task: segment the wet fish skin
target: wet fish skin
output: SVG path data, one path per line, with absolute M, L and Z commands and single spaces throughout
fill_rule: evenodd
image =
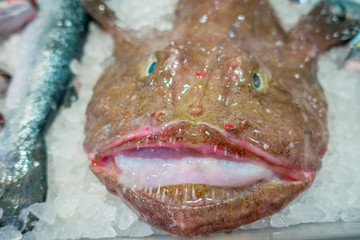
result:
M 0 133 L 0 207 L 4 210 L 0 225 L 14 224 L 22 231 L 30 230 L 33 217 L 21 212 L 33 203 L 45 201 L 47 186 L 47 163 L 46 144 L 44 138 L 45 132 L 61 103 L 67 86 L 72 77 L 69 65 L 72 60 L 80 55 L 87 27 L 87 19 L 86 15 L 80 6 L 78 0 L 61 0 L 53 3 L 52 14 L 49 14 L 46 24 L 46 28 L 37 40 L 38 50 L 35 60 L 26 80 L 31 83 L 22 98 L 19 107 L 10 109 L 4 129 Z
M 121 30 L 111 29 L 116 45 L 114 52 L 115 62 L 104 73 L 94 88 L 94 94 L 88 106 L 84 147 L 88 154 L 91 169 L 109 191 L 123 198 L 142 218 L 153 226 L 177 236 L 190 237 L 234 229 L 241 225 L 249 223 L 278 211 L 303 191 L 309 187 L 321 165 L 321 159 L 326 151 L 328 136 L 326 121 L 327 104 L 316 74 L 316 60 L 319 55 L 334 46 L 346 43 L 354 36 L 353 30 L 359 29 L 359 22 L 334 15 L 324 3 L 317 6 L 288 33 L 283 31 L 268 1 L 260 0 L 180 0 L 178 6 L 173 30 L 141 39 L 135 38 Z M 164 173 L 159 170 L 171 154 L 161 155 L 163 149 L 170 150 L 189 158 L 189 149 L 202 157 L 213 157 L 219 160 L 260 164 L 275 172 L 276 177 L 238 187 L 218 185 L 214 186 L 201 182 L 186 182 L 188 175 L 179 175 L 176 171 Z M 159 179 L 167 174 L 186 180 L 184 184 L 174 184 L 164 181 L 162 186 L 147 186 L 146 176 L 142 179 L 146 183 L 125 180 L 121 182 L 123 170 L 119 166 L 119 156 L 133 157 L 134 164 L 142 164 L 134 159 L 139 151 L 151 151 L 164 161 L 153 165 L 152 173 Z M 105 28 L 114 26 L 111 15 L 102 16 L 100 12 L 94 16 Z M 263 78 L 262 88 L 258 89 L 259 75 Z M 342 29 L 350 30 L 348 34 L 341 34 Z M 204 174 L 203 180 L 215 177 Z M 88 0 L 84 2 L 100 2 Z

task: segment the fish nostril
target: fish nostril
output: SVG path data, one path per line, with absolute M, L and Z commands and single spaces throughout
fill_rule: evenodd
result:
M 201 116 L 202 112 L 203 114 L 203 108 L 201 104 L 196 103 L 191 105 L 190 105 L 188 109 L 190 115 L 194 117 L 198 117 Z
M 159 110 L 155 112 L 150 116 L 155 117 L 157 117 L 168 114 L 165 112 L 167 111 L 161 110 Z
M 234 130 L 235 129 L 233 125 L 229 123 L 225 123 L 224 125 L 224 129 L 228 132 L 230 132 Z

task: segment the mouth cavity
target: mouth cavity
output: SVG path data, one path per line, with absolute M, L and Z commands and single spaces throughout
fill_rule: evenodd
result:
M 155 188 L 167 186 L 190 184 L 199 184 L 226 187 L 244 187 L 258 181 L 270 181 L 278 179 L 270 169 L 248 162 L 234 161 L 229 158 L 221 158 L 215 154 L 204 155 L 196 150 L 187 148 L 179 151 L 170 148 L 161 147 L 157 148 L 142 148 L 138 150 L 129 150 L 116 154 L 114 159 L 117 167 L 121 172 L 118 180 L 124 187 L 137 189 L 150 188 Z

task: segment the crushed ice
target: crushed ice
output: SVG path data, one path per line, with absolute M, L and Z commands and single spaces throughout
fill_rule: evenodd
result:
M 111 37 L 98 28 L 95 24 L 91 24 L 89 37 L 85 47 L 85 54 L 81 62 L 74 61 L 71 67 L 80 86 L 80 99 L 70 108 L 61 110 L 47 136 L 49 159 L 49 189 L 47 202 L 32 205 L 28 210 L 40 219 L 36 224 L 35 229 L 23 236 L 23 240 L 32 239 L 107 238 L 119 236 L 131 236 L 136 237 L 152 235 L 153 231 L 150 226 L 140 221 L 137 217 L 119 198 L 112 196 L 91 172 L 88 168 L 87 158 L 82 148 L 86 106 L 92 94 L 92 87 L 111 60 L 113 42 Z M 325 91 L 329 106 L 328 121 L 329 119 L 330 141 L 328 151 L 323 159 L 323 166 L 312 186 L 281 212 L 265 219 L 255 222 L 242 228 L 258 228 L 270 226 L 279 227 L 309 222 L 344 221 L 360 221 L 360 195 L 358 188 L 360 181 L 360 154 L 358 147 L 360 140 L 360 94 L 360 77 L 354 72 L 342 68 L 342 61 L 346 53 L 346 48 L 339 48 L 331 51 L 320 58 L 318 76 Z M 109 2 L 120 12 L 121 26 L 135 30 L 142 30 L 150 25 L 162 30 L 171 28 L 171 13 L 176 0 L 161 0 L 149 2 L 144 0 L 130 1 L 113 1 Z M 271 0 L 288 28 L 298 20 L 299 10 L 285 0 L 277 1 Z M 21 239 L 21 234 L 12 226 L 7 226 L 0 229 L 0 239 Z M 14 45 L 18 36 L 13 36 L 9 42 L 1 45 L 2 53 L 12 56 Z M 311 9 L 304 5 L 300 12 L 303 13 Z M 0 101 L 2 107 L 4 101 Z

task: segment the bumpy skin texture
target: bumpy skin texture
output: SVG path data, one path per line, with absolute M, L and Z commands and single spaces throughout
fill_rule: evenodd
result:
M 233 229 L 242 224 L 251 222 L 277 211 L 310 185 L 315 173 L 321 166 L 320 158 L 325 154 L 328 137 L 326 122 L 326 104 L 323 92 L 316 78 L 316 59 L 319 54 L 331 47 L 345 42 L 352 37 L 352 30 L 357 27 L 357 22 L 333 17 L 324 4 L 318 6 L 291 31 L 287 34 L 282 30 L 274 13 L 267 1 L 222 0 L 185 0 L 178 2 L 177 17 L 172 31 L 141 39 L 134 38 L 123 31 L 111 30 L 116 39 L 115 63 L 107 69 L 94 88 L 94 95 L 87 108 L 86 138 L 84 146 L 89 155 L 91 169 L 111 191 L 123 197 L 147 221 L 157 227 L 179 236 L 205 235 L 217 231 Z M 186 201 L 176 201 L 178 205 L 172 205 L 173 199 L 160 197 L 161 193 L 174 197 L 174 188 L 166 187 L 160 189 L 160 195 L 152 194 L 146 195 L 143 191 L 123 189 L 117 180 L 120 173 L 111 157 L 124 150 L 159 146 L 196 149 L 205 153 L 201 146 L 216 146 L 218 152 L 232 157 L 235 162 L 238 157 L 243 161 L 255 162 L 275 170 L 283 181 L 276 183 L 260 183 L 254 187 L 238 189 L 233 197 L 196 206 Z M 253 74 L 262 75 L 261 88 L 254 87 Z M 156 59 L 157 64 L 152 74 L 147 72 L 150 59 Z M 350 28 L 350 34 L 342 35 L 340 29 Z M 196 194 L 203 197 L 198 185 L 194 185 Z M 109 29 L 112 25 L 103 20 L 102 25 Z M 186 186 L 177 186 L 180 192 Z M 267 206 L 266 211 L 258 207 Z

